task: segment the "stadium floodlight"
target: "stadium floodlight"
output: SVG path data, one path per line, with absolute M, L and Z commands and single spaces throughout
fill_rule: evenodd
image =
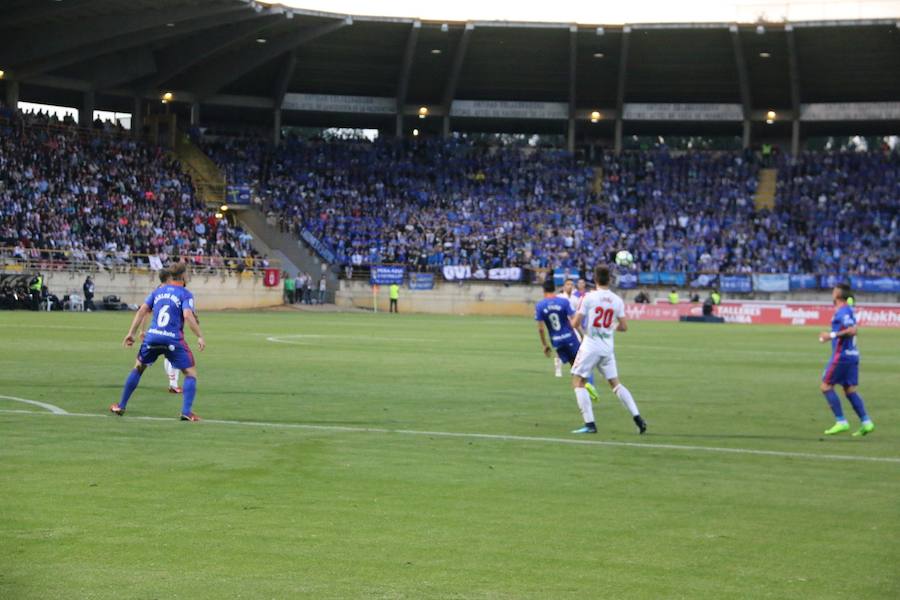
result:
M 417 129 L 413 129 L 413 136 L 416 137 L 419 135 L 419 130 Z
M 220 211 L 223 212 L 223 213 L 228 211 L 229 209 L 228 205 L 226 204 L 222 204 L 224 205 L 220 206 Z
M 441 32 L 447 33 L 449 30 L 449 26 L 447 23 L 443 23 L 440 28 Z
M 436 48 L 431 50 L 431 54 L 438 55 L 442 53 L 442 50 Z
M 762 25 L 757 25 L 756 29 L 756 33 L 759 35 L 761 35 L 765 34 L 765 27 Z
M 767 59 L 771 57 L 771 54 L 768 52 L 763 51 L 765 52 L 760 52 L 759 55 L 760 58 Z
M 171 28 L 175 27 L 177 25 L 173 22 L 168 22 L 167 24 L 166 22 L 166 27 Z
M 600 112 L 598 111 L 592 111 L 590 115 L 590 119 L 591 123 L 596 123 L 600 120 L 602 116 Z
M 162 95 L 161 99 L 163 104 L 167 104 L 173 101 L 174 97 L 173 93 L 171 92 L 166 92 Z
M 420 119 L 424 119 L 428 114 L 429 113 L 429 109 L 425 106 L 421 106 L 418 110 L 418 116 Z
M 594 58 L 601 59 L 605 57 L 605 54 L 601 52 L 595 52 L 593 55 Z
M 605 35 L 605 31 L 603 27 L 597 27 L 596 30 L 596 35 L 601 36 Z
M 5 75 L 5 71 L 1 69 L 0 70 L 0 79 L 3 79 Z
M 214 215 L 216 219 L 220 220 L 224 218 L 224 217 L 223 213 L 219 212 L 218 212 Z
M 267 43 L 267 39 L 265 38 L 260 37 L 255 40 L 257 44 L 263 44 Z
M 769 110 L 766 114 L 766 123 L 769 124 L 773 124 L 776 119 L 777 115 L 775 111 L 773 110 Z

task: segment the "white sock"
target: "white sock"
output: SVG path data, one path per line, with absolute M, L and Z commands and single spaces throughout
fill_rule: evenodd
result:
M 629 390 L 624 385 L 620 384 L 615 387 L 613 391 L 620 400 L 623 406 L 630 412 L 633 417 L 639 415 L 639 411 Z
M 178 370 L 174 368 L 168 360 L 164 360 L 164 367 L 169 380 L 169 385 L 173 388 L 178 387 Z
M 590 423 L 594 422 L 594 418 L 592 405 L 588 391 L 582 387 L 577 387 L 575 391 L 576 400 L 583 417 L 584 423 Z
M 562 363 L 559 357 L 555 355 L 554 359 L 555 373 L 560 373 L 561 371 Z

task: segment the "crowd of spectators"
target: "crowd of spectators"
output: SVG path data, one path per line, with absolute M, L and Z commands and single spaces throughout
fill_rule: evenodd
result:
M 190 180 L 164 150 L 123 135 L 107 135 L 83 129 L 49 115 L 12 113 L 6 109 L 0 119 L 0 247 L 8 248 L 4 252 L 20 259 L 48 259 L 56 261 L 93 261 L 103 268 L 148 263 L 152 254 L 163 263 L 181 258 L 191 261 L 196 267 L 244 269 L 254 255 L 248 234 L 217 216 L 195 197 Z M 110 129 L 101 123 L 96 127 L 110 133 Z
M 229 173 L 229 181 L 256 185 L 271 220 L 299 234 L 306 229 L 334 253 L 340 263 L 354 266 L 399 262 L 420 270 L 449 265 L 470 265 L 473 269 L 497 267 L 578 268 L 608 259 L 618 249 L 628 249 L 635 255 L 635 269 L 690 272 L 847 273 L 897 274 L 900 230 L 900 156 L 896 152 L 854 153 L 805 153 L 795 160 L 782 154 L 776 158 L 779 175 L 774 211 L 755 209 L 754 199 L 760 168 L 773 162 L 751 152 L 673 152 L 663 149 L 602 155 L 595 166 L 580 165 L 568 152 L 531 148 L 488 147 L 457 140 L 304 141 L 290 138 L 276 150 L 261 142 L 245 139 L 208 142 L 205 149 Z
M 435 270 L 448 265 L 469 265 L 473 270 L 504 267 L 585 269 L 622 249 L 631 250 L 638 270 L 697 272 L 744 272 L 896 275 L 900 270 L 900 154 L 896 151 L 817 153 L 763 157 L 751 152 L 719 151 L 673 152 L 664 148 L 602 155 L 590 166 L 562 150 L 477 144 L 458 139 L 374 140 L 304 140 L 289 137 L 278 149 L 259 139 L 221 137 L 202 141 L 203 148 L 224 170 L 229 182 L 251 184 L 271 221 L 296 234 L 314 235 L 341 265 L 404 264 L 416 270 Z M 157 255 L 162 262 L 179 256 L 204 266 L 243 268 L 254 255 L 248 234 L 216 215 L 196 199 L 189 179 L 163 150 L 120 134 L 117 126 L 96 122 L 92 132 L 77 128 L 72 120 L 39 113 L 23 115 L 0 107 L 0 246 L 19 259 L 51 256 L 58 260 L 93 260 L 104 266 L 129 265 Z M 754 197 L 761 167 L 776 166 L 778 177 L 774 211 L 755 209 Z
M 803 154 L 797 161 L 781 160 L 778 185 L 774 245 L 782 266 L 798 265 L 800 271 L 810 272 L 900 275 L 900 148 L 892 151 Z

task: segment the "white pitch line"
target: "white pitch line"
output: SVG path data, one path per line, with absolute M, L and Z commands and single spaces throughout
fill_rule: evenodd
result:
M 316 341 L 324 338 L 331 339 L 352 339 L 361 341 L 394 342 L 422 342 L 431 343 L 437 341 L 432 339 L 380 336 L 366 336 L 362 337 L 353 335 L 331 334 L 332 335 L 318 334 L 285 334 L 266 337 L 266 341 L 275 343 L 295 345 L 310 345 Z
M 53 414 L 62 415 L 66 415 L 70 413 L 61 408 L 51 404 L 38 401 L 15 397 L 10 396 L 0 395 L 0 399 L 5 399 L 40 407 L 48 411 Z M 16 412 L 22 412 L 21 410 Z
M 811 453 L 703 446 L 596 440 L 478 433 L 452 432 L 337 426 L 231 420 L 205 419 L 201 423 L 225 425 L 358 433 L 375 433 L 504 441 L 595 446 L 623 447 L 694 452 L 705 452 L 834 461 L 852 461 L 900 464 L 900 457 L 878 457 Z M 143 416 L 123 417 L 122 419 L 161 422 L 174 422 L 174 418 Z M 103 418 L 120 418 L 96 413 L 56 413 L 65 416 Z M 22 413 L 22 411 L 0 410 L 0 413 Z M 50 413 L 23 413 L 34 416 Z

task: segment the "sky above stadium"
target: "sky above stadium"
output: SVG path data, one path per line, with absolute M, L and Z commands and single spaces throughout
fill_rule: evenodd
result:
M 505 0 L 459 0 L 430 2 L 419 0 L 281 0 L 262 3 L 355 15 L 371 15 L 457 21 L 474 20 L 534 21 L 541 22 L 573 22 L 591 24 L 686 22 L 755 22 L 761 18 L 767 21 L 793 21 L 900 18 L 900 0 L 629 0 L 555 0 L 551 1 Z

